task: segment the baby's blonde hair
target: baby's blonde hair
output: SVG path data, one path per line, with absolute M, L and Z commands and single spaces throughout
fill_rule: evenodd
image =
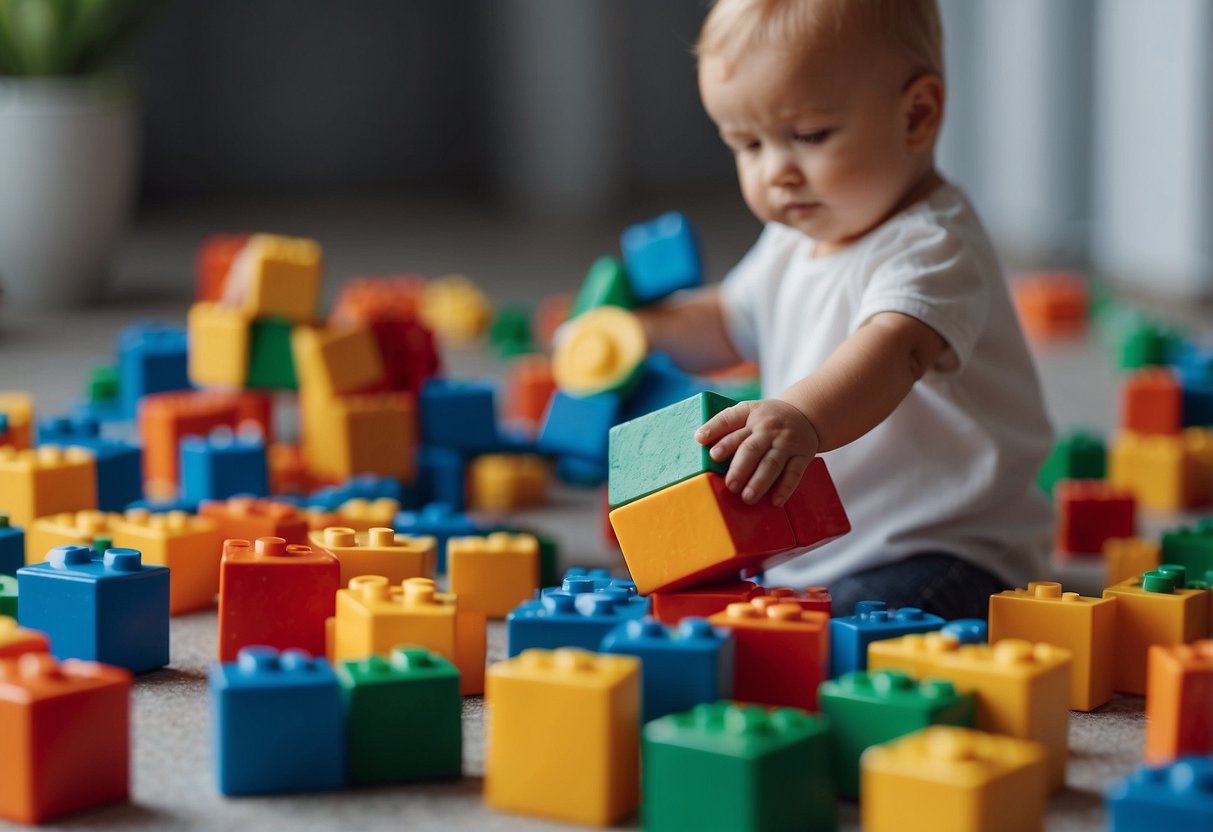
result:
M 853 25 L 877 35 L 891 48 L 901 51 L 910 60 L 912 74 L 932 73 L 944 76 L 942 28 L 937 0 L 717 0 L 707 15 L 695 50 L 699 58 L 709 55 L 721 57 L 729 64 L 735 64 L 750 47 L 766 44 L 795 45 L 824 29 L 836 34 Z

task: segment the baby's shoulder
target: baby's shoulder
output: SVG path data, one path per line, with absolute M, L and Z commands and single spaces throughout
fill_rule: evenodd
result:
M 1001 270 L 993 246 L 974 209 L 961 192 L 953 186 L 945 185 L 937 189 L 930 197 L 891 217 L 870 235 L 867 248 L 867 268 L 871 271 L 886 269 L 912 271 L 942 269 L 957 270 L 994 277 L 1001 277 Z

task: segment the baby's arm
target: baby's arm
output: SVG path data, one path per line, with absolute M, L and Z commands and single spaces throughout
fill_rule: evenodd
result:
M 679 295 L 659 305 L 635 311 L 643 327 L 651 350 L 667 354 L 681 369 L 691 373 L 701 373 L 724 369 L 740 363 L 743 359 L 736 351 L 726 331 L 718 288 L 713 287 Z
M 783 506 L 794 491 L 813 456 L 847 444 L 863 435 L 887 418 L 928 368 L 934 365 L 948 347 L 943 338 L 927 325 L 908 315 L 886 311 L 873 316 L 850 335 L 813 373 L 790 386 L 779 398 L 740 403 L 719 413 L 697 431 L 694 438 L 702 444 L 712 446 L 710 454 L 714 460 L 733 458 L 726 475 L 726 486 L 749 504 L 757 503 L 774 485 L 773 504 Z

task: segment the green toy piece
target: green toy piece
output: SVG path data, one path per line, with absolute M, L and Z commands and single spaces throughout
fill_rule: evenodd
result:
M 1213 518 L 1203 518 L 1193 527 L 1182 528 L 1166 532 L 1162 535 L 1161 552 L 1162 559 L 1165 563 L 1183 565 L 1191 575 L 1204 575 L 1213 570 Z
M 499 310 L 490 327 L 489 340 L 501 357 L 506 358 L 535 351 L 532 336 L 530 311 L 526 307 L 516 306 L 506 306 Z
M 246 386 L 252 389 L 294 390 L 298 387 L 290 341 L 292 324 L 289 320 L 270 317 L 254 320 L 250 328 L 249 341 L 249 362 Z
M 1124 334 L 1120 350 L 1120 366 L 1123 371 L 1149 366 L 1164 365 L 1183 341 L 1182 332 L 1153 321 L 1143 319 L 1130 326 Z
M 1059 437 L 1039 472 L 1037 481 L 1040 488 L 1047 494 L 1052 495 L 1057 482 L 1062 479 L 1103 479 L 1106 475 L 1106 448 L 1102 439 L 1092 433 L 1082 430 L 1076 430 Z
M 118 400 L 120 379 L 118 368 L 112 365 L 103 365 L 92 368 L 87 387 L 87 403 L 96 405 L 114 402 Z
M 859 761 L 864 749 L 934 725 L 975 726 L 975 695 L 958 693 L 950 681 L 927 680 L 920 683 L 907 674 L 896 671 L 856 671 L 823 683 L 819 689 L 820 708 L 830 725 L 830 740 L 839 795 L 850 798 L 859 797 L 860 774 Z
M 0 574 L 0 616 L 7 616 L 16 619 L 18 615 L 18 583 L 15 577 Z
M 718 701 L 654 720 L 644 726 L 642 736 L 643 803 L 641 809 L 642 827 L 648 832 L 680 830 L 739 832 L 794 829 L 834 830 L 837 824 L 836 805 L 825 720 L 795 708 L 770 709 Z
M 629 284 L 625 267 L 619 259 L 609 256 L 603 256 L 596 260 L 591 266 L 575 299 L 569 313 L 570 320 L 587 311 L 603 306 L 615 306 L 630 310 L 638 306 Z

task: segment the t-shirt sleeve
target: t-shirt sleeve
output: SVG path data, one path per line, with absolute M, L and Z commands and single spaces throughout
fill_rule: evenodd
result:
M 735 349 L 742 358 L 749 361 L 758 361 L 762 311 L 759 304 L 768 291 L 767 285 L 771 279 L 771 253 L 779 245 L 780 227 L 773 223 L 768 223 L 759 238 L 747 253 L 726 276 L 720 286 L 720 301 L 726 331 Z
M 959 232 L 934 223 L 924 223 L 906 228 L 886 249 L 884 258 L 877 253 L 870 276 L 851 326 L 852 332 L 879 312 L 899 312 L 915 318 L 932 328 L 947 342 L 948 348 L 931 369 L 938 373 L 955 373 L 967 364 L 987 323 L 992 281 L 1002 278 L 995 265 L 985 262 Z

